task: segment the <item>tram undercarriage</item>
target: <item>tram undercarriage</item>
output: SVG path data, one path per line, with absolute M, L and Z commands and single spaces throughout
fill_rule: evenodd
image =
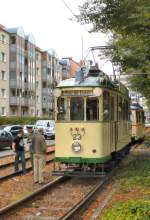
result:
M 79 163 L 81 164 L 73 163 L 59 163 L 55 162 L 54 166 L 54 170 L 52 173 L 53 176 L 57 176 L 80 177 L 102 177 L 106 175 L 106 173 L 107 173 L 112 170 L 125 155 L 128 154 L 131 147 L 131 143 L 130 143 L 124 147 L 124 148 L 117 152 L 112 152 L 111 155 L 111 159 L 104 163 L 97 163 L 93 164 L 89 163 Z

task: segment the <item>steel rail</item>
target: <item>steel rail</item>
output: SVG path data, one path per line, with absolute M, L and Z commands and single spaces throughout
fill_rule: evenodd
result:
M 14 165 L 15 162 L 13 162 L 15 161 L 4 164 L 0 165 L 0 168 L 4 168 L 8 166 Z M 53 151 L 49 151 L 48 150 L 47 155 L 54 153 L 55 150 L 51 150 Z M 30 156 L 24 159 L 26 159 L 26 161 L 31 159 Z M 8 156 L 10 157 L 11 156 L 15 156 L 15 154 L 11 155 Z M 29 153 L 29 151 L 28 151 L 24 153 Z M 51 145 L 52 148 L 54 145 Z M 19 162 L 21 161 L 20 159 Z M 0 157 L 0 159 L 1 159 L 1 158 Z
M 65 215 L 58 219 L 61 220 L 69 220 L 78 219 L 77 217 L 82 210 L 82 212 L 86 209 L 87 205 L 88 207 L 97 196 L 104 188 L 109 181 L 110 181 L 113 176 L 117 171 L 119 168 L 118 166 L 116 167 L 107 175 L 101 179 L 100 178 L 100 182 L 97 184 L 96 185 L 83 199 L 68 211 Z
M 119 166 L 116 166 L 113 170 L 109 172 L 106 176 L 100 179 L 98 184 L 88 193 L 85 196 L 82 200 L 75 205 L 58 220 L 67 220 L 72 219 L 70 220 L 77 219 L 76 215 L 77 217 L 81 211 L 83 212 L 99 194 L 104 188 L 115 174 L 120 168 Z M 70 179 L 67 177 L 60 177 L 56 179 L 56 180 L 45 185 L 36 191 L 20 200 L 5 207 L 1 209 L 0 210 L 0 217 L 5 216 L 3 215 L 9 214 L 7 213 L 14 210 L 12 209 L 18 208 L 18 207 L 23 205 L 24 202 L 29 201 L 30 201 L 36 196 L 48 189 L 51 189 L 48 187 L 53 187 L 56 185 L 54 184 L 62 183 L 60 182 Z
M 22 174 L 22 170 L 17 171 L 19 172 L 14 172 L 7 175 L 3 176 L 0 177 L 0 182 L 6 180 L 7 180 L 14 177 L 19 176 L 17 175 Z M 54 160 L 54 158 L 50 159 L 47 161 L 46 160 L 46 164 L 52 163 Z M 26 171 L 29 171 L 27 172 L 31 171 L 32 167 L 30 167 L 32 166 L 28 167 L 27 166 Z
M 13 209 L 15 209 L 19 207 L 24 203 L 28 201 L 31 201 L 35 197 L 39 195 L 47 190 L 52 188 L 56 186 L 58 184 L 68 179 L 69 178 L 63 177 L 58 177 L 57 179 L 51 182 L 46 184 L 37 190 L 23 198 L 18 201 L 15 202 L 5 207 L 0 209 L 0 219 L 6 215 L 9 215 L 7 214 L 11 212 L 9 211 L 13 211 Z
M 58 220 L 69 220 L 78 219 L 79 214 L 82 210 L 83 213 L 84 211 L 92 202 L 102 191 L 107 184 L 108 184 L 111 179 L 116 173 L 120 168 L 119 164 L 120 164 L 121 161 L 119 161 L 113 169 L 104 177 L 101 180 L 84 198 L 71 209 L 63 216 Z M 136 148 L 137 145 L 135 144 L 130 146 L 130 151 L 132 148 Z M 124 159 L 126 156 L 125 154 Z

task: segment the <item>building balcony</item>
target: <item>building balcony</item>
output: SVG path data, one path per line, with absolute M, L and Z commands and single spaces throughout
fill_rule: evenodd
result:
M 42 102 L 42 108 L 47 108 L 48 106 L 47 102 Z
M 15 106 L 19 105 L 19 97 L 18 97 L 12 96 L 14 97 L 10 97 L 10 105 L 15 105 Z
M 28 102 L 28 98 L 21 98 L 20 101 L 21 106 L 28 106 L 29 105 Z
M 42 75 L 42 81 L 47 81 L 47 75 L 48 74 L 44 73 Z
M 10 79 L 10 87 L 13 88 L 17 88 L 17 81 L 12 79 Z
M 15 106 L 26 106 L 27 107 L 29 105 L 28 100 L 28 98 L 20 97 L 22 98 L 14 96 L 12 97 L 10 97 L 10 105 Z
M 48 94 L 48 89 L 46 88 L 42 88 L 42 93 L 44 94 Z

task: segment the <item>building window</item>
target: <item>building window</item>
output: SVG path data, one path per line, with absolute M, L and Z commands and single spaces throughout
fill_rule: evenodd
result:
M 11 38 L 11 44 L 16 44 L 16 38 L 17 37 L 13 36 Z
M 2 80 L 6 80 L 6 72 L 2 70 L 1 73 L 1 78 Z
M 40 82 L 36 81 L 36 88 L 39 88 L 39 83 Z
M 1 107 L 1 115 L 4 116 L 6 115 L 6 108 L 5 107 Z
M 1 97 L 4 98 L 6 97 L 6 90 L 5 89 L 1 89 Z
M 2 43 L 5 44 L 6 42 L 6 36 L 2 34 L 1 40 L 2 38 Z
M 39 110 L 37 110 L 36 115 L 39 116 Z
M 36 100 L 38 103 L 39 99 L 39 96 L 36 96 Z
M 39 56 L 38 52 L 37 54 L 36 52 L 36 60 L 38 60 Z
M 37 66 L 36 71 L 36 75 L 39 75 L 39 68 Z
M 3 52 L 1 52 L 1 60 L 2 62 L 6 62 L 6 54 Z

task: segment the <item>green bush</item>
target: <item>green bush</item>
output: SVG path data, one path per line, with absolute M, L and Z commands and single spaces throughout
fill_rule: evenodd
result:
M 124 202 L 126 203 L 121 202 L 119 203 L 115 203 L 107 212 L 101 219 L 102 220 L 150 220 L 150 201 L 130 201 L 128 202 Z
M 29 117 L 0 117 L 0 125 L 7 125 L 14 124 L 12 125 L 17 124 L 21 124 L 19 125 L 28 124 L 35 124 L 36 121 L 42 119 L 40 120 L 45 119 L 49 120 L 51 119 L 47 117 L 45 118 Z

